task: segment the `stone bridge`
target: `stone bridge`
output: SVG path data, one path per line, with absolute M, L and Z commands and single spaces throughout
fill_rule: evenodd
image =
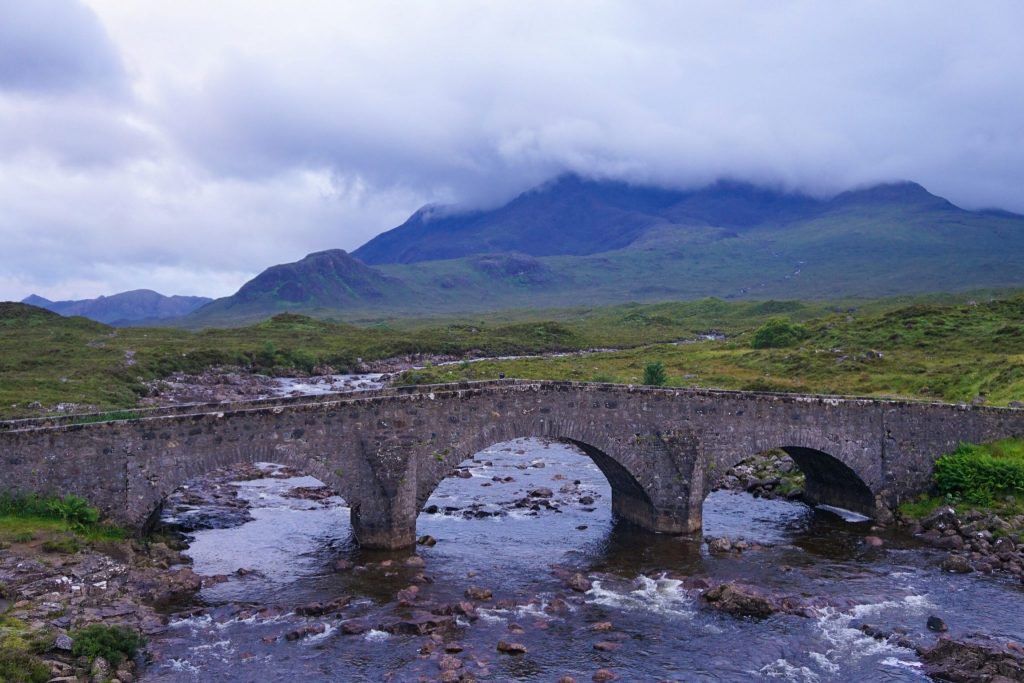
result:
M 675 534 L 701 531 L 702 500 L 731 466 L 754 453 L 782 447 L 805 473 L 808 502 L 832 505 L 876 516 L 929 488 L 935 459 L 964 441 L 979 442 L 1024 435 L 1024 410 L 870 399 L 538 381 L 504 380 L 223 404 L 194 405 L 139 411 L 137 419 L 95 422 L 103 416 L 24 420 L 0 423 L 0 490 L 82 495 L 119 523 L 144 528 L 170 493 L 187 481 L 226 465 L 267 461 L 291 466 L 325 482 L 349 502 L 356 539 L 367 548 L 399 548 L 414 544 L 417 513 L 440 482 L 461 462 L 491 445 L 521 437 L 547 437 L 574 444 L 595 461 L 610 483 L 614 513 L 646 529 Z

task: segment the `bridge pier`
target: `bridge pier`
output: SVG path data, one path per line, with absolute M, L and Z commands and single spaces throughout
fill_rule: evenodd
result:
M 351 509 L 351 522 L 356 539 L 362 548 L 380 550 L 396 550 L 413 546 L 416 541 L 416 514 L 395 515 L 392 510 L 382 510 L 380 505 L 353 505 Z
M 649 501 L 636 498 L 613 489 L 612 494 L 612 510 L 614 514 L 646 530 L 658 533 L 677 535 L 699 532 L 701 528 L 701 521 L 699 511 L 696 516 L 696 525 L 694 529 L 691 510 L 672 507 L 656 506 Z

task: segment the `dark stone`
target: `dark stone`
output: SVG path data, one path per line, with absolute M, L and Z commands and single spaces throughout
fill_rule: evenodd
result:
M 1001 646 L 954 640 L 944 637 L 938 640 L 934 647 L 919 652 L 926 673 L 933 678 L 956 683 L 994 683 L 998 681 L 1024 681 L 1024 658 L 1020 653 L 1005 650 Z
M 948 625 L 940 618 L 931 614 L 927 619 L 926 625 L 929 630 L 936 632 L 944 632 L 948 631 Z
M 759 618 L 766 618 L 778 611 L 769 599 L 754 592 L 749 588 L 729 583 L 724 583 L 705 592 L 702 597 L 710 606 L 736 616 Z

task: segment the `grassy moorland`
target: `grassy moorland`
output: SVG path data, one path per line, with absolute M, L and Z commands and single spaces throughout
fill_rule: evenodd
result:
M 949 304 L 913 304 L 879 312 L 838 313 L 809 317 L 801 304 L 774 303 L 775 318 L 802 321 L 798 338 L 781 348 L 754 348 L 752 343 L 763 322 L 755 319 L 724 341 L 685 345 L 655 343 L 612 353 L 552 358 L 485 361 L 411 371 L 404 378 L 410 382 L 435 382 L 506 377 L 566 379 L 640 383 L 647 364 L 657 361 L 664 366 L 669 386 L 695 386 L 740 389 L 901 397 L 968 402 L 982 396 L 989 404 L 1002 405 L 1024 398 L 1024 297 L 1018 296 L 977 303 Z
M 624 349 L 616 352 L 547 358 L 488 361 L 433 367 L 406 373 L 408 383 L 509 377 L 640 382 L 646 363 L 662 362 L 669 385 L 892 396 L 968 401 L 980 395 L 996 405 L 1024 398 L 1024 295 L 977 292 L 972 294 L 832 302 L 729 302 L 714 300 L 542 311 L 511 311 L 469 319 L 407 319 L 342 323 L 285 313 L 249 327 L 192 331 L 167 328 L 114 328 L 81 318 L 64 318 L 33 306 L 0 303 L 0 417 L 34 416 L 65 402 L 103 411 L 133 408 L 148 381 L 177 372 L 199 372 L 210 367 L 231 365 L 269 374 L 301 373 L 328 366 L 343 372 L 367 361 L 415 353 L 484 356 L 522 355 L 604 348 Z M 782 348 L 752 348 L 757 331 L 773 320 L 799 325 L 799 335 Z M 729 336 L 723 341 L 677 344 L 713 330 Z

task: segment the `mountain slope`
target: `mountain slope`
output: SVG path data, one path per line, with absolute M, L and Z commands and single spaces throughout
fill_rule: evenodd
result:
M 213 300 L 205 297 L 181 296 L 165 296 L 151 290 L 141 289 L 85 300 L 51 301 L 33 294 L 25 298 L 22 303 L 44 308 L 64 316 L 81 316 L 109 324 L 122 324 L 148 322 L 184 316 Z
M 415 213 L 405 224 L 380 235 L 352 253 L 367 264 L 406 263 L 455 258 L 482 253 L 517 252 L 534 256 L 583 255 L 625 248 L 653 228 L 667 224 L 708 225 L 740 230 L 769 221 L 787 221 L 808 216 L 820 208 L 823 203 L 807 196 L 725 181 L 692 192 L 631 185 L 622 182 L 596 181 L 568 175 L 524 193 L 498 209 L 461 213 L 450 207 L 427 207 Z
M 247 283 L 234 295 L 211 302 L 194 313 L 188 319 L 199 324 L 207 320 L 229 319 L 235 322 L 255 320 L 283 311 L 324 311 L 393 306 L 398 302 L 413 301 L 416 297 L 403 282 L 367 266 L 340 249 L 312 253 L 297 262 L 272 266 Z
M 390 316 L 458 313 L 514 308 L 540 308 L 693 298 L 844 298 L 1024 286 L 1024 217 L 1004 211 L 966 211 L 912 183 L 894 183 L 849 191 L 830 199 L 817 199 L 734 183 L 722 183 L 685 193 L 568 178 L 523 195 L 497 210 L 426 220 L 421 215 L 363 247 L 389 260 L 373 268 L 340 251 L 316 253 L 297 263 L 271 268 L 230 297 L 213 303 L 180 323 L 191 326 L 246 323 L 285 310 L 352 319 L 377 319 Z M 574 228 L 544 241 L 537 231 L 554 232 L 552 225 L 574 214 L 581 219 Z M 465 254 L 457 258 L 419 260 L 420 255 L 450 250 Z

